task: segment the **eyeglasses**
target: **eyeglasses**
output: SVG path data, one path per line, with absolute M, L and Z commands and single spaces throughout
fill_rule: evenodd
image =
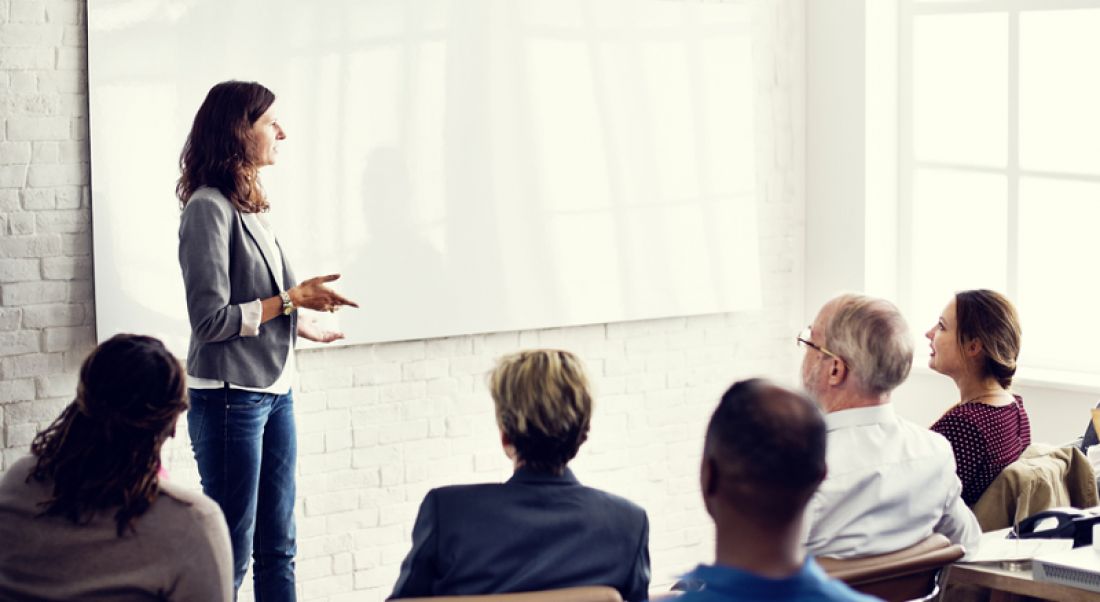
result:
M 817 344 L 810 340 L 812 333 L 812 327 L 808 326 L 796 337 L 796 344 L 801 348 L 808 347 L 837 360 L 844 362 L 844 359 L 835 353 L 830 351 L 822 345 Z

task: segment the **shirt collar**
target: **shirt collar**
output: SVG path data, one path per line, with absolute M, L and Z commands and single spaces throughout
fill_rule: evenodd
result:
M 535 471 L 525 467 L 519 467 L 507 483 L 554 484 L 568 485 L 571 484 L 579 484 L 578 480 L 567 466 L 561 475 L 557 475 L 547 472 Z
M 866 407 L 846 409 L 826 414 L 825 419 L 828 432 L 844 428 L 896 422 L 897 418 L 892 403 L 887 403 Z

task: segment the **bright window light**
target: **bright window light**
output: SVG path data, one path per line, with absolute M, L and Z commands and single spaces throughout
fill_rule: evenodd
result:
M 913 86 L 915 155 L 921 160 L 1004 167 L 1007 141 L 1007 106 L 1005 95 L 1007 84 L 1007 18 L 1003 14 L 939 15 L 918 18 L 914 24 Z
M 1100 283 L 1080 269 L 1094 263 L 1098 255 L 1095 231 L 1100 219 L 1100 183 L 1045 178 L 1023 177 L 1020 182 L 1019 284 L 1016 299 L 1025 331 L 1021 361 L 1069 371 L 1100 373 L 1100 355 L 1096 352 L 1095 343 L 1100 337 L 1100 326 L 1093 318 L 1100 293 Z
M 1092 348 L 1100 336 L 1100 325 L 1091 325 L 1100 285 L 1084 268 L 1100 263 L 1100 248 L 1094 235 L 1100 214 L 1100 79 L 1090 75 L 1100 50 L 1100 1 L 986 0 L 971 2 L 901 0 L 900 147 L 901 300 L 917 338 L 934 320 L 955 290 L 990 287 L 1008 295 L 1019 308 L 1024 335 L 1020 362 L 1021 374 L 1044 374 L 1072 380 L 1100 377 L 1100 355 Z
M 912 283 L 913 330 L 924 331 L 917 325 L 932 324 L 955 291 L 973 288 L 988 288 L 1004 290 L 1006 283 L 1006 239 L 1005 176 L 957 171 L 924 169 L 917 172 L 914 187 Z
M 1096 117 L 1100 101 L 1100 79 L 1090 75 L 1095 69 L 1096 57 L 1100 55 L 1100 9 L 1021 14 L 1019 52 L 1020 74 L 1020 164 L 1023 169 L 1100 175 L 1100 121 Z

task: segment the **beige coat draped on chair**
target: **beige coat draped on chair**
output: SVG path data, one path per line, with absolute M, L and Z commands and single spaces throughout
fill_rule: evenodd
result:
M 1046 444 L 1033 444 L 1024 451 L 1019 459 L 1005 468 L 974 505 L 972 509 L 984 532 L 1012 526 L 1028 516 L 1049 508 L 1065 506 L 1084 508 L 1100 504 L 1094 472 L 1087 459 L 1078 449 L 1070 447 L 1058 447 Z

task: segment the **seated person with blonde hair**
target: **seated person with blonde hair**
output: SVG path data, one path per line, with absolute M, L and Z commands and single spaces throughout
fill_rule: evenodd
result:
M 647 514 L 627 499 L 581 485 L 567 466 L 587 437 L 592 413 L 592 401 L 586 376 L 578 359 L 568 351 L 531 350 L 503 357 L 489 377 L 504 452 L 514 461 L 515 473 L 506 483 L 449 486 L 431 490 L 421 504 L 412 532 L 412 548 L 404 560 L 391 598 L 504 593 L 599 585 L 615 587 L 626 601 L 645 600 L 650 576 Z

